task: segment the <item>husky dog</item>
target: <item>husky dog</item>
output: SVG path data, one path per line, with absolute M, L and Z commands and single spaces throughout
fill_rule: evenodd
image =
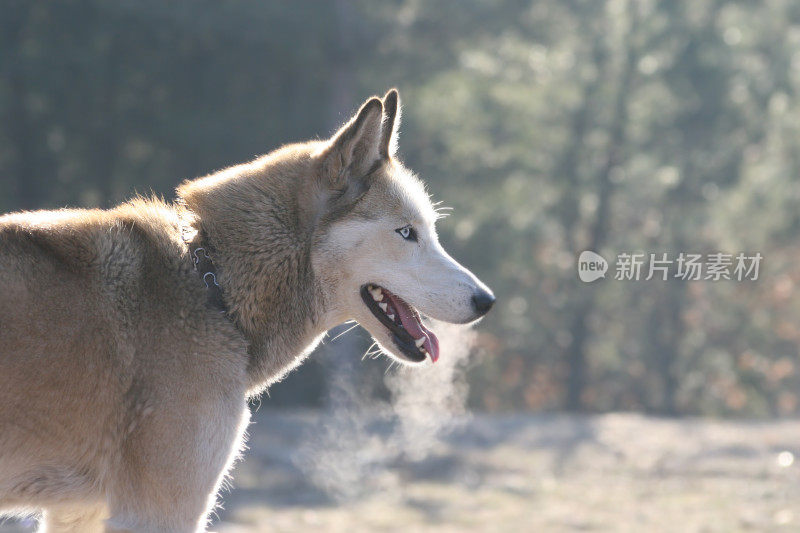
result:
M 488 288 L 444 251 L 433 228 L 437 215 L 421 182 L 394 157 L 400 106 L 397 91 L 391 90 L 382 98 L 373 97 L 329 140 L 290 145 L 257 159 L 178 186 L 176 204 L 140 198 L 110 210 L 67 210 L 17 213 L 0 217 L 0 509 L 10 513 L 43 512 L 42 531 L 81 531 L 185 532 L 203 530 L 220 484 L 240 450 L 250 415 L 245 401 L 298 365 L 330 328 L 353 318 L 368 330 L 388 356 L 413 366 L 440 357 L 437 337 L 422 323 L 421 314 L 456 324 L 477 320 L 491 308 L 495 298 Z

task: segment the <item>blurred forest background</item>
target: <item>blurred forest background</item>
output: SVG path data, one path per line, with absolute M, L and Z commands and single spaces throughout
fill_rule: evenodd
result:
M 444 246 L 494 288 L 499 304 L 477 330 L 477 352 L 469 367 L 469 405 L 479 410 L 633 410 L 672 415 L 773 417 L 800 414 L 800 300 L 793 297 L 800 273 L 800 3 L 791 1 L 647 0 L 442 0 L 296 2 L 89 0 L 42 2 L 2 0 L 0 26 L 0 211 L 77 206 L 110 206 L 138 192 L 172 196 L 175 184 L 266 152 L 287 142 L 329 135 L 367 97 L 397 85 L 405 104 L 399 156 L 426 180 L 435 198 L 456 209 L 439 225 Z M 577 280 L 576 255 L 588 248 L 611 258 L 622 252 L 760 252 L 764 257 L 758 282 L 614 281 L 613 276 L 589 285 Z M 263 399 L 274 405 L 319 405 L 325 401 L 328 376 L 345 367 L 355 381 L 384 373 L 388 363 L 358 360 L 369 342 L 355 336 L 336 363 L 315 357 Z

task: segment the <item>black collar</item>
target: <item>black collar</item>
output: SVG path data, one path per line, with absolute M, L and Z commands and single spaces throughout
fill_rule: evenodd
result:
M 216 309 L 221 313 L 228 315 L 228 310 L 223 297 L 222 290 L 218 282 L 216 268 L 213 262 L 212 257 L 214 250 L 212 246 L 208 243 L 204 235 L 198 235 L 198 238 L 189 243 L 189 249 L 194 265 L 195 270 L 207 288 L 207 301 L 208 305 Z

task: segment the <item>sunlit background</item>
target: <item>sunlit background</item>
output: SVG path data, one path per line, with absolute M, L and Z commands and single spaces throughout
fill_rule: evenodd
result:
M 790 0 L 742 1 L 698 0 L 518 0 L 242 2 L 129 0 L 56 2 L 0 0 L 0 211 L 68 206 L 107 207 L 150 190 L 171 199 L 177 183 L 254 157 L 287 142 L 326 137 L 367 97 L 397 86 L 404 104 L 399 156 L 425 180 L 434 199 L 454 208 L 438 225 L 444 246 L 495 290 L 499 303 L 474 330 L 446 332 L 452 359 L 410 375 L 382 358 L 360 360 L 372 342 L 359 329 L 328 342 L 302 367 L 260 399 L 249 450 L 212 528 L 220 531 L 375 530 L 562 530 L 566 529 L 720 531 L 800 528 L 800 359 L 800 299 L 795 297 L 800 269 L 800 5 Z M 762 253 L 759 278 L 747 281 L 615 281 L 613 272 L 591 284 L 579 281 L 575 264 L 582 250 L 593 250 L 611 260 L 621 253 Z M 8 530 L 30 530 L 31 523 L 6 523 Z

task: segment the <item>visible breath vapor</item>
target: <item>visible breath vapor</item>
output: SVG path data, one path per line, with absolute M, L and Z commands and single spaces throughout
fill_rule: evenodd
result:
M 344 354 L 336 360 L 337 369 L 330 390 L 330 410 L 324 414 L 318 432 L 309 436 L 297 457 L 299 465 L 316 485 L 338 500 L 351 500 L 370 494 L 398 494 L 399 476 L 391 467 L 405 461 L 419 461 L 435 451 L 443 436 L 456 425 L 466 412 L 467 385 L 464 372 L 474 344 L 475 332 L 467 327 L 436 322 L 434 329 L 440 339 L 441 355 L 437 364 L 420 367 L 395 367 L 385 374 L 384 381 L 391 394 L 390 403 L 378 400 L 369 392 L 369 383 L 358 385 L 352 378 L 362 362 L 350 349 L 355 343 L 346 336 L 342 339 Z

